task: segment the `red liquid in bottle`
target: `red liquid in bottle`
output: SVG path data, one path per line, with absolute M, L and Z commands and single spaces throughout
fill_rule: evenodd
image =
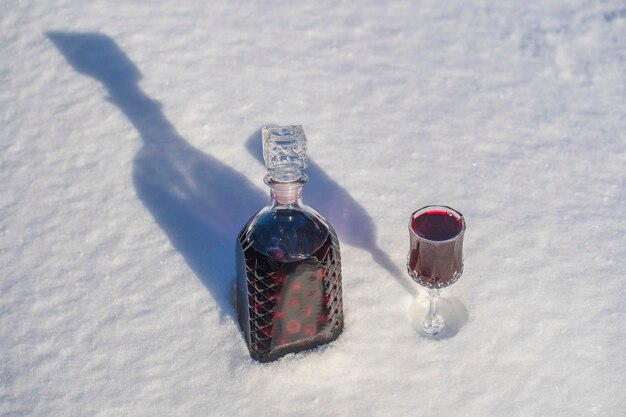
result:
M 262 362 L 271 361 L 289 353 L 309 349 L 334 340 L 339 336 L 343 327 L 342 295 L 339 245 L 335 233 L 318 219 L 299 210 L 279 209 L 260 216 L 255 223 L 255 228 L 249 232 L 245 227 L 239 238 L 238 253 L 239 261 L 237 302 L 239 319 L 252 357 Z M 311 254 L 293 256 L 302 252 Z

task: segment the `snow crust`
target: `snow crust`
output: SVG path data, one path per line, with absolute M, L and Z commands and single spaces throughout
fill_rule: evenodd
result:
M 626 138 L 626 6 L 620 1 L 283 2 L 4 1 L 0 5 L 0 410 L 2 416 L 552 416 L 624 416 L 626 411 L 626 267 Z M 234 239 L 240 227 L 269 197 L 262 176 L 260 127 L 267 124 L 302 124 L 309 140 L 310 169 L 304 200 L 334 224 L 342 245 L 346 327 L 343 335 L 329 346 L 262 365 L 250 360 L 235 320 L 230 291 L 234 277 Z M 463 212 L 467 220 L 464 277 L 445 291 L 442 306 L 450 331 L 439 340 L 425 340 L 417 332 L 427 294 L 409 279 L 405 269 L 409 213 L 427 204 L 447 204 Z

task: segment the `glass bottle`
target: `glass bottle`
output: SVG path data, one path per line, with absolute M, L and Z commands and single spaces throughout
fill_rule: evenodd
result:
M 334 229 L 319 213 L 302 203 L 302 187 L 308 178 L 301 170 L 307 167 L 306 140 L 302 126 L 266 126 L 262 130 L 264 159 L 268 172 L 263 181 L 270 187 L 271 203 L 256 214 L 244 225 L 237 239 L 237 268 L 236 291 L 238 318 L 252 358 L 262 362 L 268 362 L 290 353 L 312 348 L 336 339 L 343 329 L 341 263 L 339 243 Z

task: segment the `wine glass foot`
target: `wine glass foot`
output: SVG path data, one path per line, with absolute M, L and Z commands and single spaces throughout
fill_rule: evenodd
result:
M 444 331 L 445 327 L 445 323 L 442 317 L 438 315 L 434 317 L 427 317 L 423 322 L 422 333 L 427 337 L 434 337 L 440 334 Z

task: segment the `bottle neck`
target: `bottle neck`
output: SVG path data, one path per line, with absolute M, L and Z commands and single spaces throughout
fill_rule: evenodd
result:
M 270 177 L 266 176 L 264 181 L 270 188 L 270 194 L 273 206 L 278 205 L 302 205 L 302 191 L 303 185 L 307 180 L 306 175 L 296 181 L 286 182 L 279 182 L 274 180 Z

